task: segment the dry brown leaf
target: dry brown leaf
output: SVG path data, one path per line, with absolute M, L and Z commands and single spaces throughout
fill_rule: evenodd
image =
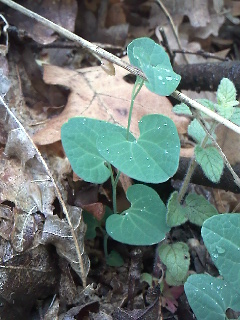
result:
M 0 208 L 0 237 L 1 237 L 6 240 L 10 240 L 13 226 L 13 213 L 9 206 L 3 205 L 1 203 Z
M 56 264 L 57 260 L 54 256 L 53 252 L 50 253 L 45 247 L 40 245 L 24 252 L 20 254 L 15 253 L 9 241 L 4 241 L 1 237 L 0 246 L 0 297 L 1 301 L 0 316 L 1 319 L 28 319 L 33 306 L 36 302 L 36 300 L 41 299 L 54 294 L 58 285 L 59 277 L 59 270 Z
M 123 78 L 128 72 L 116 66 L 117 71 L 115 77 L 107 76 L 105 72 L 99 67 L 95 67 L 83 69 L 79 72 L 71 70 L 67 70 L 54 66 L 45 66 L 44 71 L 44 79 L 47 83 L 68 86 L 71 90 L 66 107 L 60 115 L 48 121 L 45 127 L 34 135 L 33 139 L 36 144 L 41 145 L 51 144 L 56 141 L 60 140 L 60 134 L 61 126 L 70 118 L 76 116 L 84 116 L 108 121 L 119 124 L 126 127 L 127 123 L 131 96 L 133 85 L 126 82 Z M 189 121 L 184 117 L 177 116 L 171 111 L 172 105 L 166 97 L 161 97 L 148 91 L 147 88 L 143 87 L 136 99 L 132 117 L 131 132 L 138 137 L 138 122 L 142 116 L 151 113 L 158 113 L 163 114 L 171 118 L 175 123 L 180 134 L 187 132 L 187 128 Z
M 71 31 L 74 31 L 76 15 L 77 15 L 77 4 L 76 0 L 58 0 L 54 1 L 44 0 L 40 2 L 38 1 L 25 0 L 21 1 L 21 5 L 52 21 L 53 22 Z M 17 30 L 24 30 L 29 37 L 42 44 L 47 44 L 51 43 L 57 39 L 57 35 L 55 33 L 51 28 L 47 27 L 42 24 L 35 21 L 33 19 L 19 13 L 18 11 L 10 9 L 9 12 L 9 21 L 19 29 Z
M 53 210 L 52 204 L 55 198 L 55 193 L 51 181 L 49 181 L 47 175 L 42 172 L 36 173 L 34 174 L 30 167 L 26 166 L 24 170 L 20 162 L 15 159 L 5 159 L 1 153 L 0 158 L 1 167 L 0 165 L 0 202 L 6 201 L 10 201 L 14 203 L 16 208 L 20 209 L 25 212 L 35 212 L 40 211 L 47 215 L 47 213 L 51 214 Z
M 58 255 L 62 257 L 67 260 L 70 264 L 73 270 L 78 274 L 81 279 L 86 278 L 89 271 L 90 266 L 90 262 L 87 255 L 84 251 L 84 238 L 86 227 L 82 220 L 82 216 L 81 209 L 76 207 L 72 207 L 68 206 L 68 212 L 71 219 L 74 230 L 77 237 L 79 248 L 81 252 L 82 266 L 79 265 L 78 257 L 76 251 L 75 243 L 73 240 L 71 229 L 66 220 L 60 220 L 58 216 L 54 215 L 48 215 L 46 218 L 43 229 L 41 243 L 46 245 L 47 244 L 53 244 L 56 248 Z
M 26 250 L 32 246 L 33 246 L 34 241 L 38 227 L 39 217 L 37 214 L 35 215 L 30 212 L 28 213 L 22 212 L 18 210 L 14 209 L 14 224 L 11 236 L 11 243 L 13 247 L 16 252 L 21 252 Z
M 239 134 L 236 133 L 222 125 L 218 127 L 217 132 L 217 137 L 218 137 L 217 141 L 219 144 L 231 165 L 234 165 L 240 163 L 240 143 Z

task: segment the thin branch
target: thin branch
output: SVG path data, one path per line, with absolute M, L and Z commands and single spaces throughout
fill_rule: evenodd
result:
M 173 33 L 178 45 L 180 50 L 182 50 L 182 54 L 184 59 L 187 64 L 189 64 L 189 62 L 187 58 L 184 53 L 184 51 L 181 44 L 178 34 L 178 32 L 176 28 L 173 20 L 170 14 L 164 4 L 160 0 L 156 0 L 156 1 L 164 13 L 166 17 L 169 22 L 172 29 Z
M 223 61 L 230 61 L 230 59 L 226 57 L 224 58 L 209 52 L 205 52 L 204 50 L 191 51 L 183 49 L 182 50 L 178 49 L 174 49 L 171 51 L 175 54 L 178 53 L 182 54 L 197 55 L 201 56 L 206 59 L 210 59 L 209 58 L 218 60 Z
M 192 107 L 197 110 L 203 112 L 211 118 L 224 125 L 230 129 L 234 131 L 239 134 L 240 134 L 240 127 L 236 125 L 230 121 L 224 118 L 218 114 L 205 107 L 196 101 L 191 99 L 182 93 L 176 90 L 170 95 L 174 98 L 184 103 L 190 107 Z

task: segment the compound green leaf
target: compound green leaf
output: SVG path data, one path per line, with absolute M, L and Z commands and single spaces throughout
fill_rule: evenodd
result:
M 173 70 L 168 56 L 162 47 L 149 38 L 143 38 L 135 39 L 128 45 L 127 50 L 130 62 L 135 66 L 141 69 L 147 77 L 148 81 L 144 82 L 149 90 L 162 96 L 166 96 L 171 94 L 177 87 L 181 79 L 180 75 L 176 74 Z
M 186 222 L 188 219 L 186 211 L 187 211 L 179 202 L 177 198 L 178 198 L 178 192 L 176 191 L 172 193 L 170 198 L 168 202 L 167 209 L 167 222 L 168 226 L 173 227 L 178 226 Z
M 190 109 L 186 104 L 182 103 L 180 104 L 178 104 L 173 107 L 172 111 L 176 114 L 181 115 L 192 116 L 192 113 Z
M 162 244 L 159 248 L 158 252 L 161 260 L 166 266 L 167 270 L 166 271 L 166 281 L 169 285 L 176 286 L 182 285 L 186 280 L 190 263 L 190 257 L 187 244 L 182 242 L 178 242 L 173 244 Z
M 233 114 L 234 110 L 234 106 L 238 105 L 239 103 L 236 99 L 236 89 L 233 83 L 233 82 L 226 78 L 223 78 L 220 83 L 218 87 L 217 94 L 217 99 L 218 103 L 216 106 L 217 110 L 221 116 L 226 117 L 224 118 L 230 119 Z
M 223 214 L 216 216 L 212 217 L 204 222 L 202 229 L 202 236 L 204 240 L 204 243 L 208 250 L 212 258 L 214 263 L 218 269 L 220 273 L 227 282 L 240 293 L 240 239 L 239 235 L 240 225 L 240 216 L 239 212 L 234 214 Z
M 162 115 L 153 114 L 145 116 L 139 121 L 140 136 L 137 140 L 131 141 L 127 141 L 125 136 L 120 133 L 113 133 L 106 135 L 99 136 L 97 142 L 98 151 L 105 159 L 118 169 L 130 177 L 143 182 L 156 183 L 164 182 L 174 175 L 178 167 L 180 148 L 180 143 L 176 127 L 172 120 Z
M 127 198 L 131 203 L 131 207 L 120 214 L 114 214 L 109 217 L 106 222 L 106 231 L 112 238 L 120 242 L 132 245 L 151 245 L 159 242 L 165 238 L 166 234 L 170 229 L 166 223 L 166 207 L 156 192 L 152 188 L 142 185 L 137 184 L 130 187 L 127 191 Z
M 215 319 L 220 320 L 226 320 L 226 313 L 225 313 L 228 308 L 238 311 L 240 310 L 240 295 L 235 292 L 231 286 L 225 281 L 221 279 L 215 278 L 209 275 L 202 274 L 190 275 L 184 285 L 185 292 L 187 296 L 190 305 L 193 310 L 195 315 L 198 320 L 211 320 Z
M 211 101 L 207 99 L 196 99 L 197 103 L 198 102 L 209 109 L 213 111 L 215 111 L 215 104 Z M 206 117 L 206 114 L 202 112 L 201 111 L 201 115 L 204 117 Z
M 214 215 L 218 215 L 218 212 L 215 207 L 211 204 L 201 195 L 199 195 L 192 193 L 187 196 L 185 201 L 186 203 L 186 209 L 188 218 L 190 222 L 200 226 L 202 226 L 203 222 Z
M 224 162 L 221 156 L 218 151 L 215 147 L 210 147 L 202 148 L 201 146 L 197 145 L 194 150 L 196 160 L 201 167 L 208 179 L 215 183 L 219 182 L 220 179 L 224 168 Z
M 197 119 L 194 119 L 190 124 L 188 127 L 188 135 L 190 135 L 196 142 L 201 143 L 205 137 L 206 135 L 205 131 L 204 130 Z M 211 139 L 208 139 L 207 145 L 212 143 Z M 213 136 L 214 137 L 215 137 L 214 133 Z
M 110 177 L 110 172 L 105 164 L 105 160 L 99 153 L 96 147 L 96 143 L 99 133 L 103 136 L 110 136 L 112 131 L 120 133 L 126 136 L 126 129 L 124 128 L 107 122 L 89 118 L 76 117 L 68 120 L 68 122 L 63 125 L 61 129 L 61 138 L 63 147 L 66 154 L 75 173 L 85 181 L 99 184 L 104 182 Z M 133 139 L 132 134 L 129 139 Z
M 235 107 L 234 110 L 234 111 L 230 119 L 230 121 L 231 121 L 237 125 L 240 126 L 240 109 L 239 107 Z

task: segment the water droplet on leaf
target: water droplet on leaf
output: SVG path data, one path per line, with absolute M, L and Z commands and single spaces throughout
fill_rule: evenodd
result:
M 219 246 L 216 246 L 216 251 L 217 249 L 218 254 L 223 254 L 225 251 L 225 249 Z

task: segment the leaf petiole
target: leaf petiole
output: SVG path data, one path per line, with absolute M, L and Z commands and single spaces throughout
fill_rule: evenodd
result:
M 132 91 L 131 102 L 129 113 L 128 120 L 127 132 L 126 139 L 129 140 L 129 135 L 131 120 L 133 107 L 135 99 L 140 91 L 144 83 L 144 80 L 141 78 L 137 76 L 134 86 Z

